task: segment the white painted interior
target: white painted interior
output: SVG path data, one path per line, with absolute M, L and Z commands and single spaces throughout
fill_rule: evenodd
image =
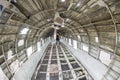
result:
M 23 39 L 18 41 L 18 46 L 22 46 L 24 44 L 24 40 Z
M 20 34 L 27 34 L 27 33 L 29 29 L 27 28 L 25 28 L 21 30 Z
M 19 62 L 20 61 L 16 60 L 15 61 L 11 63 L 10 68 L 11 72 L 14 73 L 17 71 L 18 71 L 19 67 L 20 69 Z
M 7 59 L 10 59 L 12 57 L 13 51 L 11 50 L 10 49 L 7 53 Z
M 71 39 L 69 39 L 69 45 L 73 45 L 71 43 Z
M 29 57 L 32 53 L 32 46 L 30 46 L 27 50 L 27 56 Z
M 110 53 L 104 51 L 100 51 L 100 58 L 101 62 L 107 65 L 109 65 L 110 64 L 112 60 L 111 55 Z
M 75 40 L 73 40 L 73 48 L 77 49 L 77 41 Z
M 88 52 L 88 48 L 89 48 L 87 44 L 82 43 L 83 49 L 84 51 Z

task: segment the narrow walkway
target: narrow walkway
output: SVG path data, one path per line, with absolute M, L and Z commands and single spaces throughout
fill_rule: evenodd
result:
M 64 45 L 57 46 L 54 44 L 49 44 L 45 52 L 45 53 L 42 58 L 40 62 L 39 61 L 39 65 L 33 77 L 33 80 L 88 80 L 87 77 L 87 73 L 82 66 L 75 58 L 65 47 Z

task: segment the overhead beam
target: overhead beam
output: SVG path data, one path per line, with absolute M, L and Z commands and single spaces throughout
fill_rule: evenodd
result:
M 0 35 L 16 35 L 18 33 L 0 33 Z

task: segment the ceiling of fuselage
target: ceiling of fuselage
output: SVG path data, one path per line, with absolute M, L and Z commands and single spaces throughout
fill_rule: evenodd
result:
M 82 38 L 83 36 L 82 41 L 88 44 L 95 45 L 97 44 L 94 38 L 97 37 L 99 37 L 99 46 L 102 48 L 104 48 L 104 44 L 106 46 L 108 50 L 112 51 L 117 48 L 114 46 L 120 47 L 120 46 L 116 44 L 120 44 L 119 40 L 120 30 L 120 5 L 120 1 L 118 0 L 65 0 L 63 3 L 62 0 L 16 0 L 4 0 L 3 2 L 2 0 L 2 5 L 5 7 L 2 12 L 0 19 L 0 41 L 1 45 L 2 43 L 11 41 L 15 43 L 16 39 L 21 40 L 21 39 L 28 40 L 28 42 L 35 41 L 33 40 L 37 41 L 37 39 L 41 33 L 45 29 L 50 26 L 54 23 L 54 17 L 56 12 L 59 12 L 61 17 L 64 19 L 64 27 L 67 27 L 65 28 L 60 28 L 60 30 L 58 30 L 59 34 L 60 34 L 63 36 L 67 35 L 67 38 L 69 34 L 73 35 L 80 35 Z M 48 31 L 42 35 L 42 37 L 46 37 L 53 34 L 53 29 L 48 29 Z M 29 30 L 27 33 L 27 35 L 22 35 L 21 36 L 20 31 L 25 28 L 29 28 Z

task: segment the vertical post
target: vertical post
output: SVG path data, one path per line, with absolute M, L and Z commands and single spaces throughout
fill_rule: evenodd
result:
M 54 27 L 54 41 L 56 39 L 57 31 Z

